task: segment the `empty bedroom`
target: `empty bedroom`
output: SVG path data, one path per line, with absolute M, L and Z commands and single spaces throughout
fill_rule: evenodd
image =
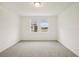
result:
M 0 57 L 78 57 L 79 55 L 79 2 L 0 2 Z

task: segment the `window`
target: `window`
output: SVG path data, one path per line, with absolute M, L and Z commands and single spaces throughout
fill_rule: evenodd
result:
M 46 20 L 42 20 L 40 23 L 41 28 L 41 32 L 47 32 L 48 30 L 48 21 Z
M 48 19 L 40 19 L 33 17 L 31 21 L 31 32 L 47 32 L 48 30 Z

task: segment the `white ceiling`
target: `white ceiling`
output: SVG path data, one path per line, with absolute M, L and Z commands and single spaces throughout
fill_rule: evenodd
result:
M 0 5 L 2 5 L 2 6 L 7 8 L 18 13 L 20 16 L 51 16 L 51 15 L 55 16 L 59 14 L 65 10 L 67 8 L 73 4 L 74 3 L 68 2 L 41 2 L 41 6 L 39 7 L 35 7 L 33 4 L 33 2 L 1 2 Z

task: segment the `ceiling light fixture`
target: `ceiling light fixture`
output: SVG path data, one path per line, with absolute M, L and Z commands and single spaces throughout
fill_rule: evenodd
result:
M 40 7 L 41 5 L 41 3 L 39 2 L 34 2 L 34 6 L 36 7 Z

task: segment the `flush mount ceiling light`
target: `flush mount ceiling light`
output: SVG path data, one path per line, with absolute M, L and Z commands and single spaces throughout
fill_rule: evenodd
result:
M 39 2 L 34 2 L 34 6 L 36 7 L 40 7 L 41 5 L 41 3 Z

